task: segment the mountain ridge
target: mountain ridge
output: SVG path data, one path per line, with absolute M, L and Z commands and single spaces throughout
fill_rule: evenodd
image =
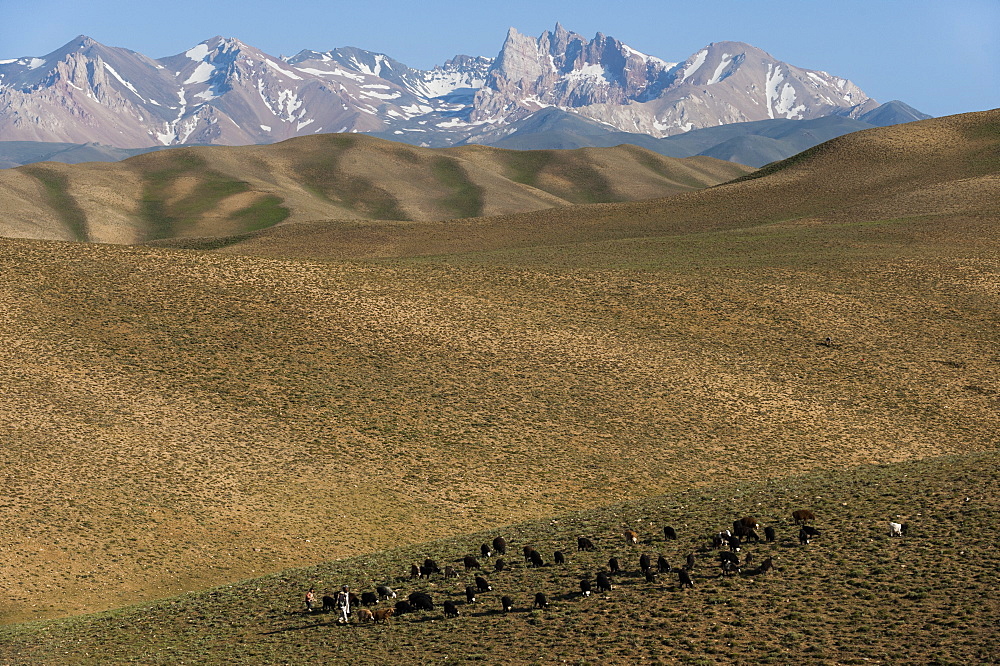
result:
M 542 108 L 557 107 L 625 131 L 663 137 L 718 124 L 780 118 L 806 119 L 832 115 L 859 117 L 879 105 L 847 79 L 787 64 L 752 46 L 738 42 L 714 42 L 677 64 L 642 53 L 600 32 L 591 41 L 558 25 L 534 39 L 511 28 L 496 58 L 459 55 L 430 70 L 415 70 L 387 56 L 350 46 L 327 51 L 303 50 L 291 57 L 274 57 L 235 38 L 213 37 L 181 53 L 155 60 L 131 50 L 104 46 L 83 34 L 45 56 L 0 60 L 0 140 L 99 143 L 120 148 L 191 144 L 242 145 L 273 142 L 314 133 L 363 132 L 390 135 L 403 142 L 431 147 L 493 142 L 504 136 L 511 124 Z

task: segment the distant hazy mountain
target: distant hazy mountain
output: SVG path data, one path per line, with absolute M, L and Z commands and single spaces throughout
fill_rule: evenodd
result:
M 584 118 L 577 114 L 553 108 L 544 109 L 510 125 L 510 133 L 490 144 L 500 147 L 523 150 L 614 146 L 621 144 L 638 145 L 669 157 L 709 156 L 756 167 L 785 158 L 838 136 L 865 129 L 896 124 L 926 117 L 918 112 L 920 118 L 912 118 L 909 112 L 900 112 L 901 102 L 889 102 L 857 119 L 834 115 L 808 120 L 779 119 L 729 124 L 695 130 L 663 138 L 657 138 L 644 134 L 622 132 L 608 125 Z
M 178 55 L 156 60 L 126 49 L 108 47 L 82 36 L 45 56 L 0 60 L 0 141 L 32 141 L 103 145 L 122 148 L 200 144 L 264 144 L 313 133 L 364 132 L 418 145 L 445 146 L 466 143 L 493 144 L 518 131 L 514 124 L 545 108 L 568 110 L 616 131 L 662 138 L 701 128 L 771 119 L 810 119 L 838 116 L 880 125 L 902 116 L 927 117 L 901 103 L 887 110 L 846 79 L 789 65 L 748 44 L 730 41 L 711 44 L 677 64 L 641 53 L 602 33 L 590 41 L 559 26 L 535 39 L 511 29 L 496 58 L 458 56 L 431 70 L 415 70 L 384 55 L 350 47 L 324 52 L 307 50 L 290 57 L 274 57 L 235 39 L 212 38 Z M 563 138 L 570 144 L 580 139 L 571 131 Z

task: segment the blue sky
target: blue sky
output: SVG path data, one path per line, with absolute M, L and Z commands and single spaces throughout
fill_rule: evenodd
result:
M 412 67 L 429 68 L 457 54 L 496 56 L 509 26 L 535 37 L 558 22 L 588 38 L 601 31 L 643 52 L 672 61 L 684 60 L 709 42 L 731 40 L 748 42 L 791 64 L 849 78 L 879 102 L 899 99 L 934 116 L 1000 107 L 1000 0 L 700 0 L 615 3 L 610 0 L 510 0 L 486 3 L 427 0 L 314 1 L 130 0 L 0 0 L 0 59 L 47 54 L 82 33 L 106 45 L 129 48 L 155 58 L 177 54 L 214 35 L 236 37 L 273 55 L 290 55 L 302 49 L 328 50 L 340 46 L 355 46 L 386 54 Z

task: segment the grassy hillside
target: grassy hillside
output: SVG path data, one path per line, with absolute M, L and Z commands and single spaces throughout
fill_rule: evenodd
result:
M 900 240 L 916 235 L 930 244 L 954 237 L 963 242 L 988 235 L 1000 213 L 1000 109 L 851 133 L 743 177 L 739 181 L 663 199 L 635 201 L 612 205 L 592 205 L 466 221 L 395 223 L 383 226 L 372 222 L 319 222 L 278 228 L 231 240 L 233 252 L 295 257 L 340 258 L 402 257 L 432 254 L 530 250 L 574 243 L 648 238 L 652 236 L 689 237 L 692 233 L 757 228 L 753 233 L 813 233 L 813 229 L 834 224 L 860 228 L 904 226 Z M 594 258 L 595 268 L 606 261 L 621 262 L 618 248 Z M 543 249 L 543 264 L 551 261 L 551 250 Z
M 805 659 L 814 663 L 989 663 L 1000 613 L 996 592 L 998 559 L 990 530 L 1000 513 L 1000 458 L 995 451 L 765 480 L 759 472 L 736 484 L 710 485 L 581 512 L 334 561 L 104 614 L 0 628 L 0 663 L 300 663 L 331 660 L 360 664 L 403 663 L 554 663 L 788 663 Z M 333 614 L 304 614 L 301 596 L 312 585 L 322 596 L 346 583 L 359 592 L 390 583 L 402 598 L 416 590 L 431 593 L 436 609 L 394 618 L 389 625 L 336 626 Z M 745 546 L 738 559 L 752 553 L 756 561 L 734 576 L 722 576 L 708 537 L 746 514 L 777 530 L 776 542 Z M 478 594 L 477 603 L 467 605 L 463 588 L 474 579 L 457 560 L 501 534 L 509 541 L 508 570 L 495 574 L 493 560 L 478 558 L 494 590 Z M 649 584 L 639 573 L 639 554 L 664 555 L 672 567 L 681 567 L 688 552 L 696 555 L 692 589 L 680 590 L 674 573 Z M 579 580 L 605 568 L 610 557 L 618 557 L 624 571 L 612 577 L 614 590 L 584 598 L 579 591 Z M 409 580 L 409 564 L 429 556 L 460 571 L 456 579 Z M 801 546 L 789 513 L 806 506 L 815 512 L 820 536 Z M 523 545 L 535 546 L 547 564 L 540 569 L 526 568 L 520 553 Z M 459 604 L 460 617 L 445 620 L 440 607 L 446 599 Z M 906 537 L 888 537 L 888 520 L 908 523 Z M 598 551 L 576 552 L 577 536 L 592 538 Z M 639 546 L 626 545 L 620 534 L 625 527 L 640 534 Z M 547 609 L 532 609 L 535 592 L 543 592 L 551 603 Z M 499 612 L 502 594 L 515 600 L 511 614 Z M 772 556 L 776 569 L 761 574 L 758 564 Z M 669 523 L 679 539 L 666 542 L 661 528 Z M 552 564 L 557 548 L 566 552 L 566 565 Z
M 744 481 L 752 474 L 777 480 L 815 470 L 923 459 L 997 448 L 1000 251 L 994 188 L 995 113 L 908 125 L 918 134 L 871 133 L 873 143 L 899 147 L 883 165 L 851 137 L 758 178 L 661 201 L 576 206 L 533 216 L 471 219 L 447 224 L 359 221 L 349 225 L 283 225 L 212 252 L 23 240 L 0 240 L 0 382 L 0 449 L 5 495 L 0 505 L 0 621 L 15 622 L 107 609 L 318 562 L 687 489 Z M 166 216 L 181 229 L 185 212 L 238 189 L 207 148 L 192 167 L 200 178 L 174 177 L 172 162 L 157 161 Z M 454 207 L 480 196 L 442 161 L 435 177 L 451 183 Z M 22 193 L 48 197 L 42 182 L 17 170 Z M 147 176 L 119 179 L 119 191 L 153 192 Z M 867 174 L 849 190 L 850 159 Z M 325 197 L 343 196 L 316 180 Z
M 713 185 L 747 173 L 750 168 L 707 158 L 676 160 L 634 147 L 556 151 L 519 152 L 477 148 L 429 150 L 359 135 L 316 135 L 267 146 L 192 148 L 149 153 L 116 164 L 98 163 L 71 166 L 53 163 L 38 164 L 0 172 L 0 234 L 10 237 L 125 243 L 189 237 L 214 237 L 248 233 L 284 222 L 337 219 L 438 220 L 544 209 L 581 202 L 611 202 L 663 196 Z

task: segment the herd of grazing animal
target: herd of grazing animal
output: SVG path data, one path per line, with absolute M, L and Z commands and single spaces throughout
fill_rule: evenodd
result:
M 776 529 L 770 525 L 763 529 L 764 539 L 760 537 L 761 525 L 752 517 L 744 517 L 733 522 L 732 527 L 712 535 L 710 544 L 697 549 L 702 555 L 716 549 L 720 576 L 727 577 L 739 575 L 754 562 L 753 553 L 746 552 L 742 561 L 740 555 L 744 548 L 761 542 L 774 543 L 777 539 Z M 432 611 L 435 607 L 432 595 L 424 591 L 414 591 L 391 607 L 369 610 L 374 606 L 397 598 L 397 592 L 387 585 L 380 585 L 373 591 L 365 591 L 359 597 L 351 592 L 351 607 L 360 606 L 355 612 L 356 621 L 388 625 L 391 617 L 422 611 Z M 698 561 L 694 552 L 689 552 L 682 567 L 673 568 L 663 553 L 654 561 L 648 553 L 641 553 L 638 558 L 640 574 L 648 583 L 658 583 L 659 576 L 674 575 L 680 590 L 695 588 L 692 573 Z M 579 594 L 586 599 L 595 593 L 610 594 L 615 588 L 611 578 L 624 575 L 620 557 L 613 554 L 593 577 L 585 574 L 579 582 Z M 482 573 L 483 568 L 477 557 L 466 555 L 456 560 L 464 565 L 465 573 L 474 573 L 473 584 L 464 585 L 466 606 L 480 603 L 480 596 L 494 590 L 494 585 Z M 453 566 L 446 566 L 443 570 L 433 558 L 426 558 L 423 563 L 411 564 L 410 579 L 426 579 L 438 574 L 445 580 L 459 577 Z M 508 542 L 502 537 L 496 537 L 491 544 L 481 544 L 480 554 L 483 559 L 491 559 L 496 555 L 494 570 L 497 575 L 510 570 L 503 557 L 508 553 Z M 817 519 L 810 510 L 797 510 L 792 513 L 792 521 L 799 529 L 799 545 L 804 546 L 821 534 L 811 523 Z M 539 552 L 532 545 L 523 545 L 524 570 L 553 566 L 566 566 L 567 556 L 564 550 L 554 551 L 553 564 L 546 564 Z M 460 602 L 449 599 L 442 603 L 445 618 L 461 617 Z M 581 536 L 577 540 L 577 553 L 588 553 L 598 550 L 591 538 Z M 775 570 L 773 558 L 768 556 L 752 571 L 752 575 L 763 575 Z M 531 609 L 546 609 L 550 606 L 549 596 L 544 592 L 535 592 Z M 626 547 L 640 546 L 640 535 L 631 528 L 622 532 Z M 514 600 L 508 593 L 500 597 L 500 612 L 507 613 L 514 611 Z M 890 536 L 905 536 L 907 529 L 906 524 L 889 522 Z M 667 526 L 662 529 L 665 542 L 676 541 L 678 537 L 673 527 Z M 323 610 L 333 611 L 334 601 L 331 597 L 323 597 Z

